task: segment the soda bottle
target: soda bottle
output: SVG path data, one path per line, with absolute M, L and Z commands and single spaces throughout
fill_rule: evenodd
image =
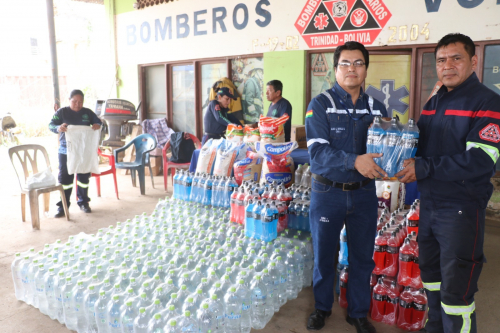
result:
M 377 115 L 374 119 L 373 125 L 368 129 L 367 138 L 367 153 L 383 153 L 383 144 L 385 136 L 385 132 L 381 125 L 381 117 Z M 374 158 L 375 163 L 382 168 L 381 158 Z
M 403 291 L 400 295 L 399 307 L 398 312 L 397 326 L 401 329 L 406 330 L 410 330 L 412 326 L 412 322 L 413 300 L 413 296 L 411 292 L 410 287 L 405 287 Z
M 373 257 L 375 263 L 375 267 L 373 273 L 377 275 L 381 275 L 385 267 L 386 260 L 387 242 L 387 236 L 382 229 L 380 230 L 375 240 L 375 247 Z
M 272 241 L 272 230 L 274 218 L 273 210 L 270 208 L 270 204 L 266 204 L 264 209 L 263 209 L 261 214 L 262 224 L 262 235 L 261 239 L 264 241 Z
M 339 305 L 343 308 L 347 308 L 348 302 L 347 304 L 347 299 L 346 295 L 348 282 L 348 266 L 345 266 L 340 275 L 340 286 Z
M 409 119 L 406 128 L 402 134 L 401 145 L 402 146 L 400 159 L 398 167 L 398 171 L 404 170 L 403 165 L 404 160 L 414 157 L 416 153 L 418 147 L 419 135 L 419 131 L 414 119 Z
M 287 213 L 286 215 L 287 208 L 286 204 L 284 202 L 280 202 L 278 205 L 277 210 L 278 208 L 278 223 L 277 232 L 280 233 L 286 229 L 288 227 L 287 222 Z
M 191 191 L 189 199 L 189 201 L 194 202 L 196 201 L 196 198 L 198 186 L 199 176 L 199 172 L 196 172 L 194 176 L 192 178 Z
M 395 281 L 390 281 L 390 285 L 387 289 L 386 305 L 384 319 L 383 317 L 383 322 L 390 325 L 396 325 L 398 316 L 399 300 L 399 289 Z
M 202 201 L 202 205 L 206 206 L 210 206 L 211 204 L 212 194 L 213 178 L 212 176 L 208 176 L 204 185 L 203 197 Z
M 390 238 L 387 239 L 386 255 L 385 262 L 385 267 L 383 270 L 383 274 L 387 276 L 393 277 L 397 276 L 399 265 L 399 260 L 398 262 L 399 254 L 399 242 L 397 238 L 397 232 L 393 231 Z
M 206 184 L 207 179 L 207 175 L 205 174 L 203 174 L 200 178 L 198 182 L 198 190 L 196 202 L 202 204 L 204 196 L 205 182 Z
M 186 171 L 185 186 L 184 200 L 187 201 L 191 201 L 191 196 L 193 179 L 194 177 L 193 173 L 188 173 L 190 172 Z
M 310 232 L 309 210 L 309 205 L 307 204 L 303 204 L 301 214 L 302 224 L 303 228 L 301 230 L 308 232 Z
M 414 255 L 412 271 L 411 279 L 411 283 L 410 285 L 412 288 L 419 289 L 423 287 L 419 266 L 419 250 L 418 245 L 417 243 L 414 249 Z
M 418 234 L 419 214 L 417 213 L 415 205 L 412 205 L 407 217 L 407 230 L 408 234 L 412 234 L 414 231 L 417 236 Z
M 292 200 L 288 209 L 288 229 L 295 229 L 297 228 L 296 217 L 295 204 Z
M 386 311 L 386 306 L 387 290 L 383 283 L 383 279 L 379 277 L 379 279 L 373 290 L 373 302 L 371 314 L 371 318 L 376 321 L 382 322 Z
M 263 207 L 261 201 L 257 201 L 257 202 L 254 207 L 253 211 L 254 231 L 254 238 L 259 239 L 261 239 L 263 231 L 262 226 L 262 213 Z
M 245 222 L 245 236 L 253 238 L 255 237 L 255 224 L 253 215 L 253 211 L 255 207 L 254 201 L 250 198 L 246 207 L 245 212 L 245 217 L 246 215 Z
M 228 179 L 225 184 L 225 196 L 224 207 L 229 207 L 232 196 L 233 193 L 237 191 L 238 187 L 238 185 L 235 179 L 235 177 L 232 177 Z
M 235 191 L 232 192 L 230 199 L 230 221 L 236 223 L 237 221 L 237 211 L 238 213 L 237 205 L 237 198 L 239 194 L 239 192 L 235 190 Z
M 222 177 L 214 176 L 213 182 L 212 191 L 211 203 L 212 207 L 218 207 L 219 197 L 219 184 L 221 180 Z
M 338 257 L 339 264 L 346 266 L 348 265 L 348 255 L 347 236 L 346 232 L 347 233 L 345 225 L 341 231 L 340 238 L 340 244 L 339 259 Z
M 410 239 L 406 238 L 403 245 L 399 251 L 399 265 L 398 284 L 404 286 L 408 286 L 411 284 L 412 274 L 414 263 L 414 251 L 410 243 Z
M 397 120 L 396 118 L 392 118 L 390 127 L 386 130 L 386 137 L 383 148 L 383 156 L 382 169 L 387 173 L 389 177 L 393 177 L 397 172 L 398 162 L 400 147 L 401 133 L 398 127 Z
M 417 291 L 413 293 L 413 300 L 412 317 L 411 330 L 417 331 L 423 328 L 425 324 L 427 312 L 427 297 L 424 289 L 422 288 Z

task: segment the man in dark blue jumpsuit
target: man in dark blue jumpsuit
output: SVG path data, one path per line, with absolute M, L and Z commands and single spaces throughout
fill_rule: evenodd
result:
M 369 53 L 362 44 L 355 42 L 348 42 L 336 48 L 334 55 L 334 67 L 336 75 L 336 84 L 312 100 L 306 113 L 306 129 L 307 143 L 311 161 L 311 170 L 313 174 L 310 214 L 310 220 L 313 242 L 315 265 L 313 273 L 313 288 L 315 300 L 315 311 L 310 315 L 307 325 L 308 330 L 319 330 L 324 326 L 325 318 L 330 316 L 333 298 L 335 272 L 334 259 L 341 230 L 345 221 L 349 251 L 349 281 L 347 290 L 348 312 L 347 321 L 356 327 L 358 333 L 374 333 L 376 328 L 366 319 L 370 306 L 370 277 L 375 265 L 372 259 L 376 229 L 376 224 L 378 203 L 373 178 L 387 175 L 372 159 L 382 154 L 366 154 L 367 131 L 375 116 L 387 116 L 387 112 L 383 104 L 364 93 L 360 86 L 366 77 L 369 63 Z
M 241 125 L 239 121 L 230 114 L 228 112 L 231 99 L 237 100 L 228 87 L 221 87 L 217 92 L 217 100 L 211 101 L 207 108 L 204 118 L 204 129 L 205 133 L 202 139 L 202 145 L 209 139 L 219 139 L 224 136 L 228 125 L 230 124 Z
M 474 297 L 483 264 L 486 260 L 483 253 L 485 218 L 485 209 L 494 189 L 489 179 L 494 175 L 500 147 L 500 96 L 480 83 L 474 71 L 477 65 L 474 42 L 463 34 L 449 34 L 441 39 L 435 49 L 437 75 L 444 86 L 425 104 L 418 123 L 421 135 L 416 159 L 405 160 L 406 168 L 397 175 L 403 183 L 418 180 L 418 186 L 421 193 L 421 205 L 418 240 L 421 277 L 428 296 L 429 317 L 425 327 L 426 332 L 465 333 L 477 333 Z

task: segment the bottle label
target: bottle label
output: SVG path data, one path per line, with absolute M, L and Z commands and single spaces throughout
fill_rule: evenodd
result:
M 399 303 L 400 307 L 405 308 L 403 309 L 408 309 L 412 308 L 412 303 L 414 302 L 407 302 L 402 299 L 400 299 Z
M 274 213 L 276 214 L 273 214 L 273 220 L 277 220 L 279 218 L 279 214 L 278 213 Z
M 377 245 L 375 244 L 374 248 L 375 252 L 386 252 L 387 246 L 381 245 Z
M 241 315 L 240 314 L 236 314 L 233 313 L 229 314 L 225 314 L 225 317 L 228 319 L 232 320 L 236 320 L 241 318 Z
M 251 304 L 246 304 L 244 301 L 242 304 L 242 310 L 245 311 L 249 310 L 251 306 Z
M 386 300 L 386 295 L 382 295 L 374 293 L 373 295 L 373 299 L 376 301 L 380 301 L 382 302 Z
M 414 263 L 418 265 L 419 263 L 419 257 L 414 257 L 413 259 Z
M 254 214 L 250 211 L 247 211 L 246 213 L 246 217 L 249 218 L 253 218 Z
M 415 257 L 411 254 L 407 254 L 399 253 L 399 260 L 405 262 L 412 262 L 414 258 L 412 257 Z
M 388 296 L 387 295 L 386 300 L 388 303 L 397 304 L 399 303 L 399 299 L 398 297 L 392 298 Z
M 414 302 L 413 303 L 413 308 L 418 311 L 426 311 L 427 305 L 428 304 L 421 304 Z
M 387 252 L 387 253 L 391 254 L 395 254 L 399 253 L 399 249 L 396 247 L 387 246 L 386 250 Z
M 417 220 L 408 220 L 408 222 L 407 222 L 409 227 L 418 227 L 419 223 L 419 221 Z
M 212 190 L 212 186 L 205 186 L 205 190 L 207 190 L 211 191 Z
M 347 289 L 347 287 L 348 283 L 343 281 L 340 281 L 339 284 L 340 288 L 344 288 Z
M 262 221 L 267 223 L 269 222 L 272 222 L 274 219 L 274 215 L 269 215 L 271 216 L 265 216 L 264 220 Z

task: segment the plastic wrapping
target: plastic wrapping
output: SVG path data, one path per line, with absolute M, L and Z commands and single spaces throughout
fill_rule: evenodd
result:
M 232 142 L 240 143 L 243 142 L 244 133 L 243 128 L 241 125 L 228 124 L 226 131 L 226 139 Z
M 232 171 L 234 163 L 246 157 L 247 145 L 244 143 L 231 142 L 229 139 L 224 140 L 223 140 L 217 149 L 216 158 L 214 165 L 213 174 L 219 176 L 231 176 Z
M 265 117 L 261 116 L 259 120 L 259 129 L 262 143 L 284 143 L 285 139 L 284 124 L 288 121 L 289 117 L 288 114 L 284 114 L 283 116 L 278 118 L 270 117 Z
M 397 172 L 403 170 L 403 166 L 404 160 L 414 157 L 417 151 L 419 136 L 419 130 L 414 120 L 410 119 L 407 124 L 402 125 L 396 117 L 389 121 L 385 121 L 380 117 L 376 117 L 372 126 L 368 129 L 367 142 L 367 153 L 383 153 L 382 158 L 376 158 L 375 162 L 387 173 L 390 178 L 394 177 Z
M 26 180 L 26 184 L 25 188 L 29 190 L 46 187 L 52 186 L 56 185 L 56 179 L 49 168 L 46 169 L 29 177 Z
M 197 165 L 196 172 L 199 173 L 204 173 L 211 174 L 214 166 L 218 147 L 223 141 L 223 139 L 213 140 L 215 139 L 209 139 L 203 146 L 200 152 Z

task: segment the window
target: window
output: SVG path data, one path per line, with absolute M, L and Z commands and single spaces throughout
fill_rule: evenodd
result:
M 214 83 L 222 78 L 227 77 L 227 63 L 217 63 L 213 64 L 201 64 L 201 87 L 202 119 L 204 115 L 207 107 L 210 102 L 209 100 L 210 92 Z M 202 124 L 203 127 L 203 121 Z M 204 126 L 203 129 L 204 132 Z
M 500 94 L 500 45 L 486 45 L 484 53 L 483 81 L 486 86 L 498 94 Z
M 196 133 L 196 123 L 195 100 L 195 84 L 194 65 L 181 65 L 177 66 L 172 66 L 172 111 L 173 113 L 172 126 L 175 132 L 181 132 Z
M 439 81 L 436 70 L 436 63 L 434 53 L 427 52 L 423 54 L 422 59 L 422 66 L 421 71 L 422 75 L 420 99 L 420 109 L 422 109 L 427 101 L 430 97 Z
M 231 61 L 232 75 L 232 80 L 242 100 L 243 118 L 246 123 L 254 123 L 258 122 L 260 116 L 263 112 L 264 105 L 263 102 L 264 90 L 263 73 L 264 69 L 262 56 L 257 58 L 239 58 Z
M 144 68 L 145 92 L 147 101 L 145 119 L 151 119 L 166 118 L 166 82 L 165 78 L 166 76 L 165 65 L 156 65 L 154 66 L 149 66 Z
M 334 53 L 333 52 L 329 53 L 325 53 L 309 54 L 311 63 L 310 70 L 310 93 L 311 99 L 318 95 L 324 91 L 330 89 L 334 85 L 335 81 L 335 74 L 333 64 L 333 57 Z

